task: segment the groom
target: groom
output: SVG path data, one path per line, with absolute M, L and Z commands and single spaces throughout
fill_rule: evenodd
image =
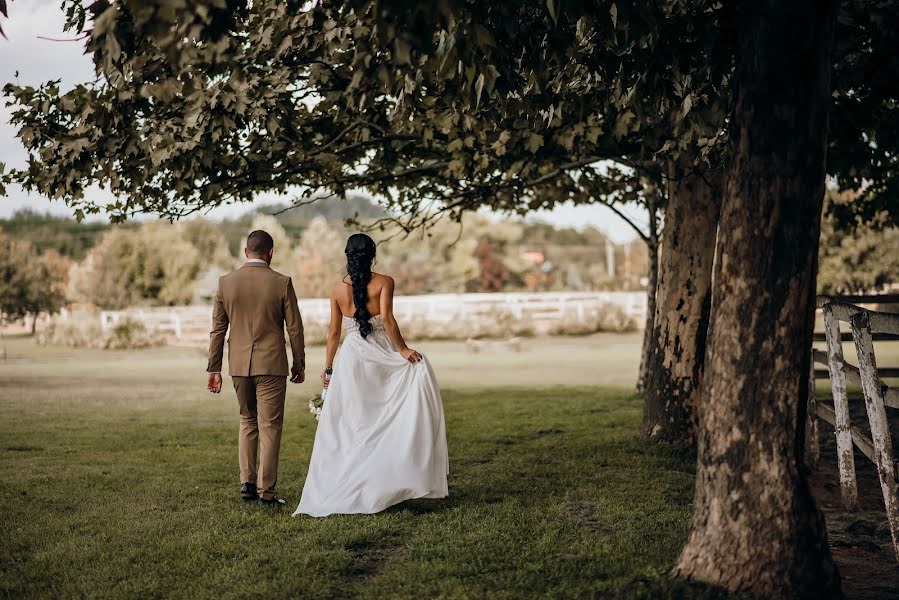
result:
M 247 261 L 241 268 L 220 278 L 214 302 L 210 337 L 207 390 L 219 394 L 222 386 L 221 372 L 225 339 L 230 324 L 228 363 L 240 410 L 240 422 L 238 452 L 241 482 L 240 498 L 269 506 L 280 506 L 285 503 L 275 493 L 288 371 L 288 365 L 284 334 L 285 324 L 294 361 L 289 372 L 291 383 L 303 383 L 305 363 L 303 327 L 291 278 L 269 268 L 273 255 L 273 239 L 266 231 L 257 230 L 250 233 L 247 239 L 245 253 Z M 261 456 L 257 474 L 257 451 Z

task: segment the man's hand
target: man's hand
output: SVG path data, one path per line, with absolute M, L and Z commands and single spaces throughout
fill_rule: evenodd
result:
M 221 373 L 216 372 L 212 372 L 208 374 L 207 390 L 213 393 L 220 393 L 222 386 L 222 380 Z
M 305 379 L 305 375 L 304 371 L 300 369 L 297 365 L 293 365 L 291 369 L 291 373 L 290 382 L 298 384 L 303 383 Z

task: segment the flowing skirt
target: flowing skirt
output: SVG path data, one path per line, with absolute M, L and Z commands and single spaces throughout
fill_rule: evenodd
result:
M 294 513 L 320 517 L 335 514 L 375 513 L 402 501 L 415 498 L 442 498 L 447 496 L 448 457 L 442 401 L 433 371 L 426 358 L 415 364 L 407 362 L 395 349 L 378 321 L 373 318 L 374 331 L 364 340 L 356 330 L 348 334 L 335 360 L 334 371 L 316 432 L 310 464 L 299 505 Z

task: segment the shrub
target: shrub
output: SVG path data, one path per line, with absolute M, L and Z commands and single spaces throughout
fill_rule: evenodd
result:
M 124 320 L 104 331 L 96 319 L 80 319 L 78 320 L 54 320 L 46 327 L 37 332 L 36 339 L 39 345 L 58 345 L 79 348 L 116 349 L 136 349 L 161 346 L 166 343 L 165 337 L 158 332 L 149 330 L 142 322 L 131 319 Z
M 138 349 L 165 345 L 166 341 L 164 336 L 158 332 L 149 330 L 140 320 L 125 319 L 108 330 L 103 340 L 103 349 Z
M 52 345 L 72 347 L 100 347 L 97 341 L 103 337 L 103 332 L 98 323 L 72 320 L 63 321 L 54 319 L 48 326 L 38 329 L 35 336 L 35 340 L 39 345 L 48 346 Z
M 536 327 L 529 317 L 520 318 L 509 310 L 497 308 L 484 313 L 473 315 L 454 315 L 450 320 L 444 321 L 430 320 L 423 316 L 401 319 L 400 325 L 405 337 L 415 340 L 462 340 L 472 338 L 487 338 L 494 339 L 514 337 L 530 337 L 536 334 Z
M 570 313 L 565 314 L 562 319 L 554 322 L 548 329 L 548 333 L 552 335 L 587 335 L 600 332 L 613 332 L 617 333 L 635 331 L 639 325 L 619 307 L 609 303 L 597 311 L 587 314 L 581 319 L 576 314 Z

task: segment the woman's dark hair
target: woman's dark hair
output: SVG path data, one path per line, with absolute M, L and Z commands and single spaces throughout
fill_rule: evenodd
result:
M 351 280 L 354 304 L 356 309 L 353 318 L 358 323 L 360 335 L 364 338 L 371 333 L 372 327 L 370 320 L 371 316 L 367 307 L 368 297 L 367 287 L 372 277 L 371 266 L 376 254 L 376 243 L 368 236 L 361 233 L 350 235 L 345 248 L 347 260 L 347 272 Z

